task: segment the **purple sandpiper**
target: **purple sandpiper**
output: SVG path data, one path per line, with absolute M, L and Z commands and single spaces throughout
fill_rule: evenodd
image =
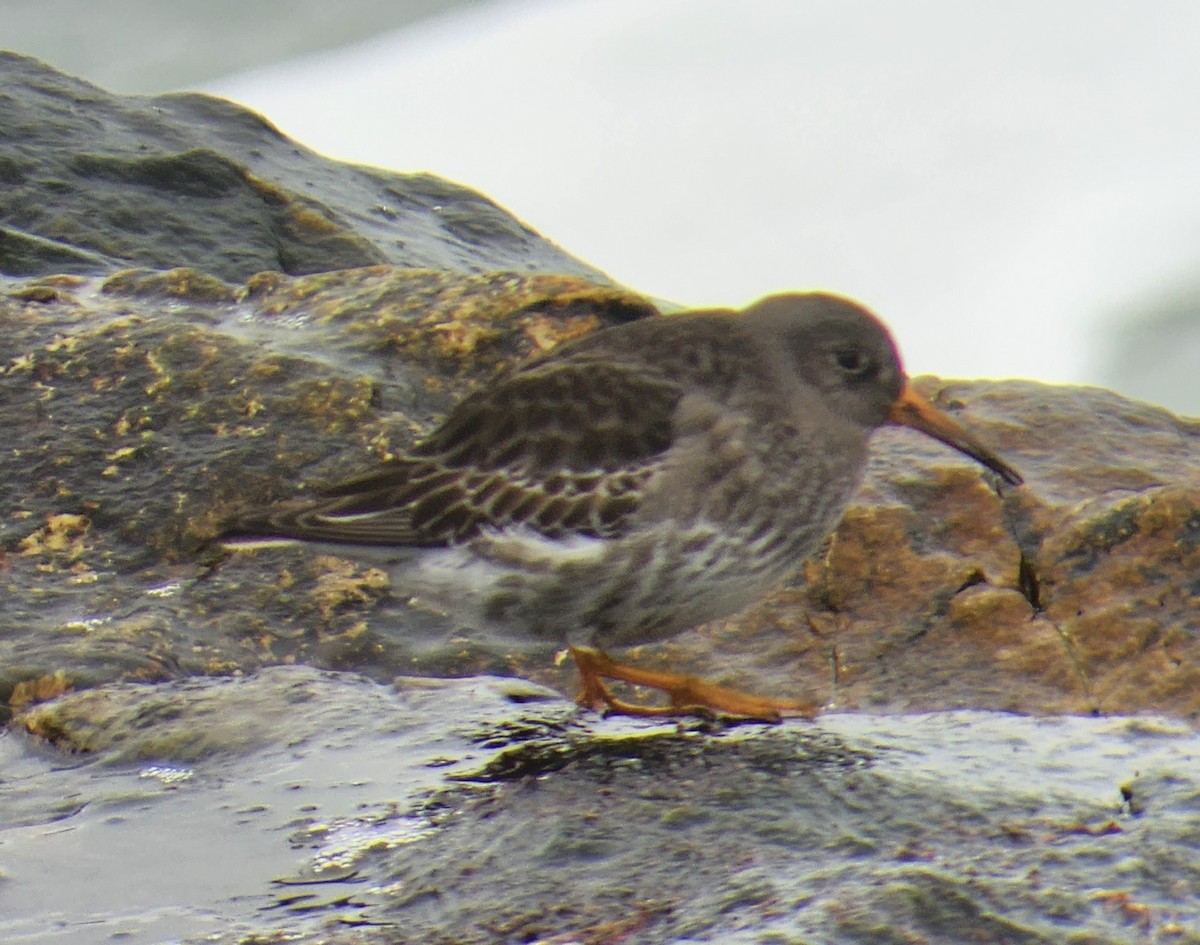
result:
M 913 427 L 977 460 L 1011 485 L 1022 483 L 1018 473 L 909 385 L 888 329 L 858 303 L 824 292 L 770 295 L 743 311 L 701 310 L 645 319 L 598 331 L 524 364 L 463 399 L 412 452 L 313 500 L 285 502 L 240 516 L 221 540 L 228 548 L 302 542 L 387 562 L 396 588 L 441 602 L 461 625 L 504 637 L 545 640 L 570 647 L 582 679 L 581 704 L 623 713 L 654 715 L 704 710 L 762 719 L 812 712 L 811 703 L 754 696 L 691 676 L 644 669 L 611 659 L 604 650 L 648 643 L 741 610 L 787 579 L 837 525 L 864 472 L 871 433 L 885 423 Z M 605 679 L 662 689 L 670 704 L 644 705 L 616 698 Z

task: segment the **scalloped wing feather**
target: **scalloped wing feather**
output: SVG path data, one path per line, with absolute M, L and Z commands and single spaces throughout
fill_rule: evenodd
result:
M 665 451 L 672 443 L 674 411 L 683 393 L 679 384 L 634 365 L 618 366 L 593 358 L 536 362 L 461 401 L 434 432 L 415 449 L 415 456 L 435 458 L 448 467 L 487 470 L 507 469 L 542 477 L 564 472 L 618 471 L 641 464 Z
M 410 455 L 374 472 L 337 485 L 315 502 L 282 504 L 260 518 L 244 520 L 235 530 L 243 534 L 272 534 L 313 541 L 382 546 L 440 546 L 465 541 L 485 529 L 519 524 L 550 537 L 576 534 L 604 538 L 618 533 L 641 503 L 645 487 L 672 442 L 674 414 L 682 393 L 678 385 L 636 367 L 621 367 L 589 359 L 536 362 L 460 402 L 437 429 Z
M 619 473 L 560 473 L 547 482 L 527 477 L 514 477 L 501 470 L 487 472 L 454 470 L 426 461 L 406 459 L 396 468 L 374 478 L 374 487 L 316 502 L 278 506 L 267 518 L 244 522 L 237 531 L 279 535 L 313 541 L 382 546 L 442 546 L 467 540 L 485 529 L 519 524 L 548 536 L 579 535 L 603 537 L 618 533 L 626 519 L 640 504 L 643 488 L 657 464 L 653 463 Z

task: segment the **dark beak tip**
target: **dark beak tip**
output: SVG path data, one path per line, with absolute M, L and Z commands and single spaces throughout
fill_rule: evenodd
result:
M 995 470 L 1004 482 L 1012 486 L 1016 487 L 1024 485 L 1025 480 L 1021 474 L 1011 467 L 1005 465 L 1002 468 Z
M 995 476 L 997 480 L 997 485 L 1002 483 L 1007 486 L 1015 487 L 1022 486 L 1024 479 L 1016 471 L 1006 465 L 988 465 L 987 467 Z

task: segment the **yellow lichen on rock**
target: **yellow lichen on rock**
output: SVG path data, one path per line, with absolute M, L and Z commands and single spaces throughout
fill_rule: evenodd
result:
M 354 563 L 345 559 L 323 554 L 314 561 L 314 567 L 322 570 L 307 597 L 325 621 L 329 621 L 338 609 L 345 606 L 378 598 L 388 592 L 390 586 L 387 574 L 380 569 L 370 568 L 360 572 Z
M 62 670 L 50 674 L 18 682 L 13 688 L 9 698 L 9 706 L 16 713 L 33 704 L 46 701 L 71 691 L 70 681 Z
M 90 520 L 85 515 L 66 513 L 48 516 L 45 525 L 21 540 L 20 547 L 22 556 L 52 556 L 73 562 L 82 556 L 86 549 L 85 539 L 91 526 Z

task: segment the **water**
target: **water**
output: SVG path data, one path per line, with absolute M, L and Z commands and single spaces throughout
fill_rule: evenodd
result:
M 897 908 L 911 932 L 938 943 L 938 909 L 986 931 L 983 913 L 1037 938 L 1070 914 L 1075 932 L 1122 938 L 1129 918 L 1103 898 L 1119 892 L 1147 909 L 1153 932 L 1200 935 L 1200 902 L 1187 887 L 1200 872 L 1194 840 L 1200 783 L 1200 739 L 1188 725 L 1160 718 L 1030 718 L 995 712 L 961 711 L 907 715 L 829 714 L 815 721 L 735 728 L 598 718 L 545 691 L 511 680 L 410 680 L 397 691 L 351 675 L 277 666 L 247 678 L 190 680 L 158 686 L 113 686 L 79 695 L 81 711 L 60 716 L 69 727 L 103 720 L 92 753 L 68 755 L 11 731 L 0 737 L 0 940 L 15 945 L 151 945 L 166 941 L 232 942 L 249 933 L 316 943 L 338 926 L 376 929 L 365 941 L 391 941 L 389 927 L 420 940 L 471 940 L 527 911 L 550 932 L 613 919 L 611 890 L 632 885 L 665 909 L 641 941 L 676 941 L 688 927 L 725 942 L 738 928 L 762 935 L 803 932 L 820 941 L 858 941 L 853 910 L 869 906 L 876 919 Z M 901 908 L 911 889 L 925 889 L 925 905 L 913 915 Z M 554 889 L 553 913 L 534 908 Z

